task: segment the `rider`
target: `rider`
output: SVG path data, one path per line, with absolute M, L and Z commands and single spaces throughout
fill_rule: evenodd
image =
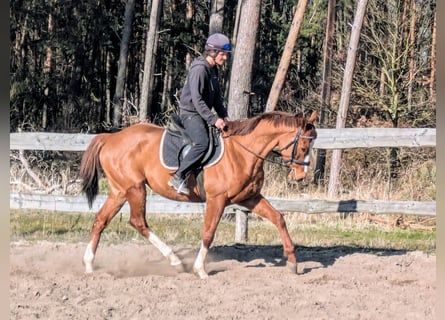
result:
M 193 61 L 191 65 L 181 93 L 179 104 L 179 114 L 186 132 L 193 142 L 191 148 L 179 165 L 179 168 L 167 184 L 175 189 L 178 192 L 189 196 L 190 192 L 186 185 L 187 179 L 192 171 L 196 167 L 208 148 L 209 142 L 208 125 L 214 126 L 220 129 L 224 128 L 228 119 L 227 111 L 223 104 L 220 86 L 219 85 L 217 65 L 223 65 L 228 58 L 231 51 L 231 45 L 229 39 L 224 35 L 220 33 L 216 33 L 209 36 L 206 42 L 204 53 Z M 212 107 L 216 114 L 211 111 Z

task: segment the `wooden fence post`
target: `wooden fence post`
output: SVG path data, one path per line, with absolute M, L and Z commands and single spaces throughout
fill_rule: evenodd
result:
M 235 236 L 235 242 L 240 243 L 244 243 L 248 241 L 248 211 L 245 211 L 238 209 L 235 210 L 236 215 Z

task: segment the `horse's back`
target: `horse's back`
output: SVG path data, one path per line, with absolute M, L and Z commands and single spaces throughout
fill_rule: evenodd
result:
M 132 125 L 112 134 L 112 136 L 116 138 L 117 139 L 128 136 L 132 137 L 142 135 L 161 133 L 163 132 L 164 128 L 154 124 L 150 123 L 137 123 L 139 124 Z
M 136 167 L 141 167 L 149 161 L 155 161 L 158 157 L 159 151 L 159 144 L 163 133 L 165 129 L 156 125 L 145 123 L 141 123 L 123 129 L 121 131 L 104 136 L 105 141 L 100 154 L 100 161 L 105 173 L 110 174 L 117 169 L 127 172 L 130 170 L 135 170 Z
M 153 124 L 145 123 L 140 123 L 135 125 L 125 128 L 120 131 L 110 134 L 105 134 L 106 143 L 104 147 L 114 149 L 118 149 L 123 152 L 127 152 L 131 148 L 141 144 L 150 144 L 158 142 L 165 128 Z

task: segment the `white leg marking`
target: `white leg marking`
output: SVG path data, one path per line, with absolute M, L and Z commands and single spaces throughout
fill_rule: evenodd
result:
M 161 252 L 163 256 L 167 257 L 170 261 L 171 266 L 176 266 L 181 264 L 181 260 L 173 253 L 172 249 L 159 238 L 152 232 L 150 232 L 149 237 L 149 241 Z
M 85 272 L 88 273 L 92 273 L 93 271 L 93 263 L 95 255 L 94 254 L 92 248 L 92 242 L 90 241 L 87 246 L 86 250 L 84 254 L 83 260 L 85 267 Z
M 202 241 L 201 244 L 200 249 L 198 253 L 198 254 L 194 263 L 193 269 L 195 273 L 197 273 L 200 278 L 200 279 L 204 279 L 208 278 L 208 274 L 206 272 L 204 267 L 204 263 L 206 256 L 208 252 L 208 249 L 204 247 Z
M 304 161 L 305 163 L 306 161 L 306 163 L 310 161 L 310 152 L 305 156 Z M 304 167 L 304 172 L 307 173 L 308 171 L 308 167 L 306 164 Z

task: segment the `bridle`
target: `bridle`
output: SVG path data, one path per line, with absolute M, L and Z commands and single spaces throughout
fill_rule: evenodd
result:
M 301 128 L 299 128 L 294 139 L 290 141 L 287 145 L 282 148 L 278 150 L 272 150 L 273 153 L 279 155 L 282 159 L 282 155 L 281 153 L 282 151 L 288 149 L 291 145 L 292 147 L 291 157 L 289 160 L 285 160 L 287 161 L 282 160 L 283 165 L 285 166 L 289 166 L 292 164 L 302 165 L 305 166 L 306 171 L 308 169 L 307 168 L 310 164 L 310 154 L 314 143 L 315 137 L 311 136 L 302 135 L 301 132 Z M 296 155 L 299 138 L 307 139 L 311 140 L 310 145 L 308 152 L 303 161 L 296 159 L 295 158 Z
M 272 153 L 276 154 L 282 158 L 280 162 L 272 160 L 262 156 L 259 154 L 251 150 L 236 140 L 232 140 L 244 149 L 258 158 L 271 163 L 277 164 L 283 166 L 288 167 L 292 164 L 302 165 L 305 166 L 305 171 L 307 171 L 307 168 L 310 164 L 310 154 L 314 143 L 315 137 L 311 136 L 301 135 L 301 128 L 298 128 L 294 139 L 293 139 L 286 145 L 282 148 L 277 150 L 277 149 L 272 150 Z M 303 161 L 296 159 L 295 158 L 297 151 L 298 142 L 300 138 L 307 139 L 311 140 L 309 150 Z M 292 145 L 292 151 L 290 160 L 283 160 L 282 151 L 287 149 Z M 226 138 L 230 137 L 230 134 L 222 137 Z

